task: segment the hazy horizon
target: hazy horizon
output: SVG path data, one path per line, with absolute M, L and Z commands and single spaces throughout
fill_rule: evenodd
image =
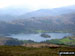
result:
M 18 9 L 23 8 L 31 11 L 35 10 L 44 9 L 50 9 L 63 7 L 75 5 L 75 0 L 0 0 L 0 9 L 1 9 L 5 8 L 3 9 L 8 8 L 11 10 L 13 8 L 20 8 Z

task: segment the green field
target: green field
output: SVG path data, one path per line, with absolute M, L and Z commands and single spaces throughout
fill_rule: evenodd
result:
M 67 36 L 69 37 L 65 37 L 61 39 L 55 39 L 44 41 L 46 43 L 51 43 L 60 45 L 64 44 L 63 45 L 75 46 L 75 36 L 69 36 L 71 37 Z
M 54 48 L 45 48 L 47 47 L 41 48 L 30 48 L 22 46 L 0 46 L 0 56 L 59 56 L 59 51 L 75 51 L 75 48 L 68 47 L 64 47 Z M 63 55 L 66 56 L 68 55 Z

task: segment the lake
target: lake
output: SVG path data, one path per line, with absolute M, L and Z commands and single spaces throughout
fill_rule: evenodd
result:
M 21 40 L 32 40 L 36 42 L 39 42 L 47 40 L 56 39 L 60 39 L 66 36 L 71 36 L 73 34 L 67 33 L 46 33 L 52 37 L 50 38 L 46 38 L 39 36 L 42 34 L 40 33 L 36 34 L 12 34 L 11 37 Z

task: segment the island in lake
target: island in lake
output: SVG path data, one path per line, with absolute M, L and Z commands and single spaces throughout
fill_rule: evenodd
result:
M 42 32 L 41 37 L 47 38 L 51 38 L 51 36 L 45 33 L 43 33 Z

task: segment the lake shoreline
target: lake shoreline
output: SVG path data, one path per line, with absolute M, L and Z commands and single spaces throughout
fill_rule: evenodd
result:
M 25 34 L 21 33 L 23 34 L 13 34 L 9 36 L 6 37 L 8 37 L 17 38 L 15 39 L 24 40 L 33 40 L 31 41 L 39 42 L 48 40 L 55 39 L 60 39 L 66 36 L 71 36 L 73 34 L 67 33 L 46 33 L 52 37 L 50 38 L 46 38 L 39 36 L 43 33 L 33 34 Z

